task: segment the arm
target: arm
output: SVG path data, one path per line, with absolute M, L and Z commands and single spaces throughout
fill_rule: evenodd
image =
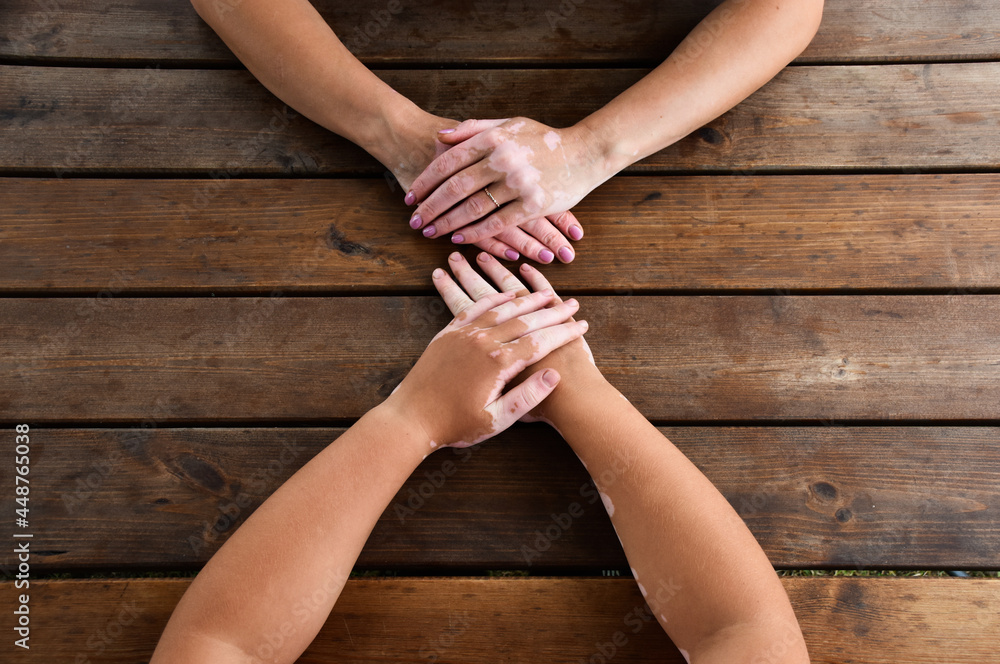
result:
M 442 134 L 442 140 L 458 146 L 436 159 L 413 184 L 414 199 L 420 203 L 414 213 L 424 225 L 434 225 L 436 235 L 460 229 L 456 242 L 473 243 L 531 215 L 557 213 L 574 205 L 596 187 L 626 167 L 666 147 L 730 109 L 767 82 L 807 46 L 819 27 L 824 0 L 726 0 L 703 20 L 661 65 L 606 105 L 568 129 L 555 129 L 526 118 L 467 121 L 450 134 Z M 476 216 L 477 205 L 454 206 L 462 200 L 474 201 L 486 186 L 504 209 Z
M 444 446 L 466 446 L 480 442 L 506 428 L 550 393 L 560 378 L 555 370 L 540 371 L 503 395 L 506 382 L 553 349 L 582 335 L 587 325 L 567 321 L 576 308 L 574 303 L 544 308 L 555 296 L 550 292 L 513 299 L 513 294 L 493 295 L 454 319 L 432 342 L 394 393 L 305 465 L 260 506 L 207 563 L 176 606 L 151 660 L 151 664 L 242 664 L 247 661 L 294 662 L 314 638 L 326 620 L 374 524 L 404 482 L 425 456 Z
M 450 147 L 437 140 L 439 130 L 454 127 L 457 122 L 425 112 L 372 73 L 352 55 L 308 0 L 244 0 L 231 4 L 214 0 L 191 0 L 199 15 L 213 28 L 247 68 L 271 92 L 311 120 L 359 145 L 391 171 L 405 190 L 430 162 Z M 494 239 L 486 238 L 476 244 L 496 256 L 516 260 L 519 252 L 534 259 L 549 263 L 555 254 L 568 263 L 574 254 L 564 234 L 578 240 L 583 235 L 573 214 L 527 219 L 520 229 L 512 227 Z
M 560 385 L 530 415 L 551 423 L 569 443 L 591 475 L 614 526 L 643 595 L 657 620 L 691 662 L 719 663 L 754 662 L 798 664 L 809 661 L 801 631 L 784 589 L 762 549 L 737 513 L 709 480 L 605 379 L 595 365 L 582 337 L 550 354 L 535 368 L 552 367 L 562 375 Z M 461 286 L 443 280 L 439 288 L 452 311 L 460 311 L 496 291 L 456 253 L 449 262 Z M 521 294 L 528 292 L 522 282 L 484 253 L 477 262 L 500 289 Z M 548 282 L 532 267 L 522 264 L 521 277 L 535 289 L 549 288 Z

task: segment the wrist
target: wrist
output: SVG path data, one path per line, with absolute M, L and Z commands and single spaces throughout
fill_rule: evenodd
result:
M 368 412 L 362 419 L 365 423 L 377 428 L 386 445 L 386 458 L 393 458 L 415 469 L 420 462 L 435 449 L 432 445 L 431 439 L 419 420 L 411 414 L 404 403 L 392 394 L 388 399 Z
M 607 125 L 598 118 L 595 113 L 579 122 L 571 128 L 588 148 L 587 162 L 594 165 L 594 178 L 596 182 L 594 187 L 606 181 L 640 158 L 635 151 L 629 155 L 627 145 L 616 136 L 615 132 L 610 131 Z
M 572 368 L 560 367 L 560 382 L 550 395 L 540 405 L 538 409 L 539 414 L 554 425 L 559 431 L 563 431 L 569 423 L 579 421 L 595 400 L 606 399 L 610 393 L 617 394 L 617 390 L 609 383 L 597 367 L 588 361 Z
M 424 111 L 408 100 L 403 104 L 395 105 L 381 118 L 376 130 L 369 140 L 369 144 L 362 146 L 394 175 L 403 187 L 407 188 L 435 157 L 438 144 L 436 140 L 439 130 L 458 125 L 456 121 L 440 117 Z

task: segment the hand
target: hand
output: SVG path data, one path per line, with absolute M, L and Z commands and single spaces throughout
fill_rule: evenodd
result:
M 440 141 L 460 144 L 436 158 L 414 182 L 406 201 L 420 202 L 411 220 L 411 226 L 424 229 L 425 236 L 433 237 L 457 230 L 452 236 L 453 242 L 474 244 L 538 217 L 555 217 L 565 233 L 575 239 L 583 235 L 558 218 L 609 176 L 602 161 L 591 148 L 592 142 L 585 128 L 554 129 L 526 117 L 504 120 L 470 120 L 462 123 L 453 132 L 441 135 Z
M 485 298 L 495 296 L 498 290 L 479 275 L 460 253 L 454 252 L 449 258 L 449 265 L 461 287 L 448 277 L 435 278 L 434 283 L 452 314 L 460 315 Z M 522 375 L 547 369 L 556 369 L 568 386 L 584 386 L 591 380 L 604 380 L 597 367 L 585 338 L 581 336 L 552 351 L 536 364 L 528 368 Z M 524 298 L 530 293 L 527 286 L 490 255 L 482 252 L 477 259 L 479 266 L 503 292 Z M 527 264 L 521 264 L 520 271 L 522 278 L 537 292 L 551 290 L 551 285 L 538 270 Z M 551 419 L 546 412 L 553 401 L 564 397 L 565 388 L 557 388 L 553 394 L 521 419 L 526 422 Z M 558 295 L 554 295 L 550 307 L 561 302 Z
M 453 147 L 454 140 L 443 141 L 449 136 L 448 132 L 459 124 L 455 121 L 421 112 L 418 118 L 408 117 L 391 124 L 406 129 L 402 131 L 386 131 L 378 146 L 371 150 L 393 174 L 404 190 L 409 190 L 416 179 L 432 161 Z M 571 262 L 576 254 L 566 237 L 578 240 L 583 237 L 582 227 L 571 211 L 548 217 L 540 216 L 517 227 L 508 228 L 492 237 L 484 238 L 473 244 L 501 259 L 516 260 L 522 255 L 543 263 L 551 263 L 557 255 L 562 262 Z M 460 136 L 469 137 L 475 135 L 474 125 L 466 123 Z M 413 204 L 411 195 L 407 193 L 406 204 Z
M 550 394 L 561 378 L 554 369 L 536 371 L 515 388 L 503 394 L 504 386 L 527 366 L 540 360 L 554 350 L 580 337 L 588 329 L 585 321 L 570 321 L 578 306 L 575 302 L 557 303 L 550 307 L 555 296 L 550 289 L 516 298 L 513 292 L 497 293 L 484 297 L 460 313 L 432 340 L 411 371 L 386 402 L 423 433 L 421 440 L 433 450 L 443 446 L 464 447 L 478 443 L 506 429 Z M 442 269 L 436 269 L 433 274 L 435 283 L 450 279 Z

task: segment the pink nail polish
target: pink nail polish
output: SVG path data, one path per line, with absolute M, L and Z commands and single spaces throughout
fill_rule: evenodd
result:
M 422 230 L 422 235 L 429 238 L 435 235 L 436 229 L 432 226 L 428 226 Z
M 550 263 L 554 259 L 554 255 L 550 250 L 544 249 L 539 252 L 539 260 L 544 263 Z
M 404 198 L 404 203 L 407 205 L 413 205 L 415 201 L 415 196 L 412 191 L 408 191 Z
M 573 251 L 566 247 L 561 247 L 558 252 L 560 260 L 567 263 L 572 261 L 574 257 Z
M 519 259 L 519 254 L 512 249 L 508 249 L 503 253 L 508 260 L 515 261 Z
M 418 229 L 422 224 L 422 218 L 418 215 L 414 215 L 409 222 L 412 229 Z
M 449 134 L 455 132 L 455 128 L 448 128 L 440 130 L 439 131 L 438 133 L 443 134 Z
M 572 240 L 579 240 L 583 237 L 583 233 L 581 227 L 574 225 L 569 226 L 569 234 Z
M 464 241 L 464 237 L 460 234 L 456 234 L 451 237 L 453 238 L 452 239 L 453 243 L 459 244 L 463 242 Z

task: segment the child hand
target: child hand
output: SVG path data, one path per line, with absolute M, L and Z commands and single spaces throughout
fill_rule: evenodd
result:
M 452 313 L 457 316 L 485 298 L 495 296 L 497 289 L 477 273 L 461 254 L 455 252 L 449 258 L 449 265 L 461 285 L 445 275 L 434 280 L 434 284 Z M 605 380 L 596 367 L 593 356 L 584 337 L 580 336 L 550 353 L 534 366 L 528 368 L 523 375 L 546 369 L 556 369 L 566 384 L 583 385 L 590 379 Z M 490 255 L 482 252 L 477 259 L 479 266 L 503 292 L 512 293 L 519 297 L 527 296 L 530 292 L 527 286 Z M 527 264 L 522 264 L 520 270 L 523 280 L 537 291 L 551 290 L 551 285 L 538 270 Z M 560 398 L 562 389 L 557 389 L 551 397 L 522 417 L 522 421 L 529 422 L 541 419 L 548 421 L 546 410 L 552 400 Z M 549 306 L 556 305 L 562 301 L 555 294 Z
M 550 289 L 518 297 L 512 292 L 490 294 L 464 309 L 432 340 L 414 367 L 386 403 L 399 411 L 406 421 L 412 422 L 432 450 L 443 446 L 464 447 L 478 443 L 506 429 L 549 395 L 560 380 L 558 372 L 551 369 L 535 371 L 518 386 L 503 395 L 503 389 L 510 380 L 554 350 L 580 337 L 587 329 L 586 321 L 574 322 L 571 317 L 578 307 L 575 302 L 553 303 L 554 294 Z M 434 270 L 434 282 L 450 279 L 442 269 Z

